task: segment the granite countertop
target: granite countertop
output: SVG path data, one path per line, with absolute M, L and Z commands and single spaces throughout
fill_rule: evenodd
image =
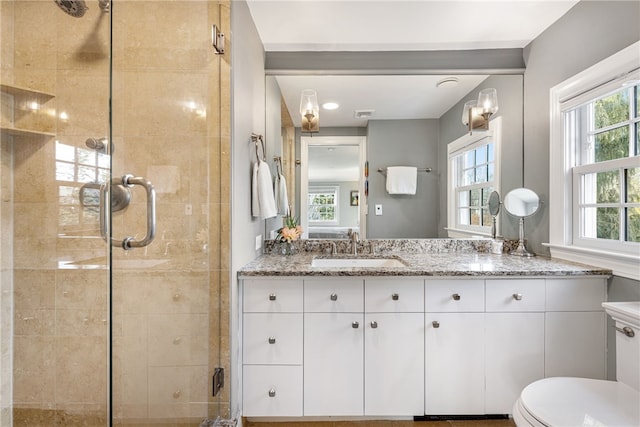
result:
M 359 255 L 358 258 L 395 258 L 407 265 L 400 267 L 312 267 L 312 261 L 316 258 L 349 258 L 353 255 L 340 254 L 333 256 L 317 251 L 301 251 L 293 255 L 264 254 L 249 263 L 237 272 L 239 277 L 252 276 L 425 276 L 484 276 L 488 277 L 523 276 L 565 276 L 612 275 L 611 270 L 541 257 L 526 258 L 504 254 L 485 253 L 486 247 L 477 247 L 473 249 L 420 251 L 403 246 L 403 250 L 392 250 L 376 255 Z

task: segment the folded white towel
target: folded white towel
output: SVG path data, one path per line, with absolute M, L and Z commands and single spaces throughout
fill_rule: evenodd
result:
M 258 194 L 258 162 L 253 164 L 252 171 L 252 178 L 251 191 L 252 189 L 251 198 L 251 208 L 253 217 L 260 217 L 260 206 Z
M 276 216 L 277 212 L 274 195 L 272 177 L 268 164 L 263 161 L 259 161 L 258 165 L 257 182 L 258 196 L 260 213 L 260 217 L 263 219 L 271 218 Z
M 386 189 L 389 194 L 409 194 L 413 195 L 416 194 L 417 182 L 417 167 L 395 166 L 393 167 L 387 167 Z
M 278 213 L 283 216 L 289 216 L 288 196 L 286 182 L 284 175 L 280 174 L 276 176 L 275 191 L 276 206 Z

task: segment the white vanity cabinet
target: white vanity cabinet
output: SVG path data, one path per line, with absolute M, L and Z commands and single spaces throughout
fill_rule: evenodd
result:
M 486 295 L 485 332 L 485 413 L 490 414 L 499 414 L 510 413 L 514 403 L 524 387 L 536 380 L 544 377 L 544 322 L 545 300 L 545 279 L 519 279 L 486 279 L 485 284 Z
M 462 415 L 485 414 L 485 383 L 484 292 L 484 279 L 427 279 L 425 289 L 426 354 L 425 361 L 426 378 L 425 397 L 425 413 L 432 415 Z
M 364 385 L 364 415 L 376 416 L 424 415 L 424 281 L 420 278 L 383 277 L 385 278 L 365 278 L 364 366 L 365 370 Z
M 593 277 L 577 279 L 546 279 L 545 347 L 545 377 L 560 376 L 573 376 L 598 379 L 606 379 L 606 362 L 603 344 L 606 339 L 606 315 L 601 305 L 606 299 L 606 278 Z
M 242 342 L 243 364 L 243 412 L 245 416 L 303 416 L 302 394 L 303 390 L 303 313 L 303 293 L 302 280 L 285 279 L 245 279 L 243 283 L 243 338 Z
M 534 380 L 551 376 L 605 377 L 605 344 L 606 318 L 600 304 L 606 300 L 606 276 L 530 277 L 418 277 L 371 276 L 315 277 L 301 278 L 243 278 L 242 287 L 243 415 L 251 417 L 407 417 L 415 415 L 456 415 L 509 414 L 522 389 Z
M 304 279 L 304 416 L 363 416 L 364 333 L 363 335 L 364 282 L 363 278 L 318 278 L 320 279 Z

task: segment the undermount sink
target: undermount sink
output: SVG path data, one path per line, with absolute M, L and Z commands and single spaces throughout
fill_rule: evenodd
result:
M 311 267 L 338 268 L 383 268 L 406 267 L 406 264 L 396 258 L 391 257 L 387 258 L 363 258 L 352 257 L 348 258 L 316 258 L 312 260 Z

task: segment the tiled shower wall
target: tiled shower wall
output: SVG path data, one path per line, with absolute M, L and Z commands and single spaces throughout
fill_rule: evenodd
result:
M 150 247 L 133 251 L 113 250 L 113 412 L 118 423 L 189 422 L 209 416 L 229 416 L 229 390 L 211 398 L 211 374 L 217 365 L 229 369 L 228 317 L 229 235 L 230 57 L 213 54 L 209 37 L 211 23 L 216 23 L 229 35 L 229 1 L 117 1 L 113 2 L 113 176 L 129 173 L 148 177 L 157 187 L 158 236 Z M 63 145 L 83 156 L 87 137 L 107 137 L 109 89 L 108 15 L 102 13 L 96 1 L 87 1 L 90 10 L 80 19 L 63 14 L 52 1 L 1 0 L 2 82 L 54 94 L 39 110 L 20 117 L 28 126 L 55 133 L 55 137 L 2 136 L 1 280 L 2 351 L 2 425 L 8 424 L 13 404 L 14 425 L 105 425 L 107 400 L 108 298 L 107 250 L 99 235 L 95 213 L 88 213 L 61 195 L 56 146 Z M 135 235 L 139 239 L 145 232 L 145 194 L 135 189 L 131 206 L 123 213 L 114 214 L 113 236 Z M 79 225 L 63 221 L 75 212 L 81 219 Z

